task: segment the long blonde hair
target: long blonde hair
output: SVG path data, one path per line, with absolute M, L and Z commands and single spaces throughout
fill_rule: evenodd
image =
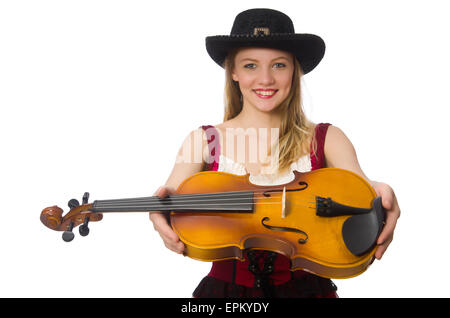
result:
M 316 144 L 314 136 L 315 124 L 307 119 L 303 110 L 301 94 L 301 87 L 300 83 L 303 73 L 300 65 L 296 58 L 294 58 L 294 69 L 291 88 L 288 97 L 277 107 L 283 115 L 279 129 L 279 140 L 278 147 L 279 155 L 278 170 L 281 171 L 290 167 L 291 163 L 297 160 L 302 156 L 309 154 L 311 150 L 310 146 L 312 140 L 313 152 L 316 153 Z M 228 55 L 224 62 L 225 74 L 225 90 L 224 97 L 225 106 L 224 121 L 230 120 L 238 115 L 241 111 L 243 106 L 242 97 L 238 82 L 235 82 L 232 78 L 232 71 L 234 68 L 234 61 L 239 49 L 234 49 Z

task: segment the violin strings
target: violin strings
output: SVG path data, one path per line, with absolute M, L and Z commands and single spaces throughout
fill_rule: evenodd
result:
M 232 204 L 238 204 L 249 203 L 247 202 L 235 202 L 244 199 L 250 200 L 254 197 L 228 198 L 221 198 L 223 197 L 215 198 L 208 198 L 195 199 L 195 201 L 191 200 L 179 199 L 173 200 L 173 198 L 169 201 L 166 200 L 167 204 L 171 206 L 175 205 L 179 206 L 181 204 L 212 204 L 208 202 L 213 202 L 222 201 L 216 204 L 229 204 L 228 200 L 229 201 L 233 201 Z M 136 202 L 132 200 L 128 201 L 115 202 L 105 201 L 107 202 L 99 201 L 102 207 L 112 206 L 116 206 L 120 207 L 125 206 L 141 206 L 152 205 L 161 206 L 165 201 L 161 202 L 159 198 L 157 199 L 152 198 L 145 201 L 144 200 Z M 266 201 L 275 201 L 274 204 L 280 204 L 283 196 L 277 196 L 275 197 L 263 198 L 264 202 L 255 202 L 252 204 L 261 204 L 270 203 Z M 289 202 L 296 202 L 309 203 L 314 204 L 314 202 L 299 200 L 289 200 Z
M 155 212 L 159 212 L 160 206 L 151 207 L 149 206 L 145 206 L 145 211 L 109 211 L 96 212 L 94 213 L 99 213 L 130 212 L 143 212 L 148 213 Z M 311 209 L 316 209 L 316 207 L 314 206 L 310 206 L 302 204 L 294 204 L 290 203 L 289 202 L 288 207 L 299 207 Z M 281 202 L 274 202 L 270 203 L 260 202 L 256 202 L 255 205 L 281 205 Z M 180 206 L 172 205 L 169 207 L 174 209 L 179 208 L 187 208 L 190 206 L 182 205 Z M 118 208 L 129 209 L 137 208 L 139 207 L 131 206 L 123 206 Z M 228 203 L 224 206 L 226 207 L 232 205 L 241 205 L 243 204 L 237 203 Z M 249 211 L 239 212 L 231 211 L 228 213 L 251 213 L 254 211 Z M 91 211 L 87 210 L 83 211 L 79 214 L 85 214 L 92 213 Z M 210 213 L 217 213 L 218 211 L 210 211 Z M 220 211 L 220 213 L 227 213 L 225 212 L 224 212 Z M 222 206 L 224 204 L 218 204 Z M 191 212 L 195 214 L 195 211 Z M 155 210 L 152 209 L 154 208 Z
M 106 200 L 97 201 L 97 208 L 101 207 L 102 210 L 110 208 L 115 210 L 113 211 L 105 211 L 101 213 L 115 212 L 118 209 L 123 209 L 129 211 L 136 210 L 144 212 L 178 209 L 191 209 L 213 207 L 218 207 L 222 206 L 226 209 L 235 206 L 237 207 L 250 204 L 255 205 L 266 204 L 264 205 L 274 204 L 278 205 L 282 204 L 283 194 L 274 194 L 273 192 L 267 197 L 264 195 L 269 191 L 273 191 L 269 189 L 264 191 L 241 191 L 210 193 L 188 194 L 179 194 L 162 198 L 156 196 L 135 198 Z M 316 208 L 308 206 L 316 203 L 293 199 L 288 201 L 291 206 L 300 206 L 308 208 Z M 248 202 L 248 200 L 253 200 L 258 193 L 265 197 L 259 197 L 265 202 Z M 302 196 L 303 199 L 314 198 L 311 194 Z M 288 197 L 291 195 L 286 193 Z M 258 200 L 258 195 L 255 199 Z M 244 211 L 248 210 L 243 208 Z M 235 211 L 229 211 L 232 213 Z M 215 203 L 210 203 L 212 201 Z
M 162 200 L 166 198 L 170 198 L 171 200 L 184 199 L 196 199 L 204 197 L 230 196 L 249 195 L 249 196 L 258 195 L 265 195 L 268 191 L 271 198 L 281 198 L 283 195 L 276 195 L 272 194 L 274 190 L 281 193 L 284 191 L 281 189 L 269 189 L 262 191 L 238 191 L 226 192 L 208 193 L 186 194 L 176 194 L 172 196 L 169 196 L 161 198 L 157 196 L 152 196 L 133 198 L 122 199 L 102 200 L 104 202 L 119 203 L 122 201 L 124 202 L 129 201 L 136 202 L 150 200 L 155 199 Z M 291 192 L 288 188 L 286 194 Z M 315 196 L 310 194 L 306 196 Z
M 111 206 L 111 207 L 122 209 L 134 209 L 145 208 L 145 211 L 140 212 L 150 212 L 157 211 L 162 208 L 161 205 L 154 205 L 148 204 L 150 205 L 131 205 Z M 215 203 L 199 204 L 195 204 L 196 209 L 197 208 L 213 206 L 222 206 L 225 208 L 232 206 L 242 206 L 242 203 L 233 203 L 227 202 L 229 203 L 219 203 L 213 204 Z M 193 205 L 179 204 L 171 204 L 170 206 L 164 207 L 168 209 L 166 210 L 189 208 Z M 297 201 L 289 201 L 288 206 L 293 207 L 301 207 L 314 209 L 317 207 L 303 204 L 298 204 Z M 281 201 L 279 202 L 254 202 L 253 205 L 281 205 Z M 117 211 L 104 211 L 100 213 L 106 213 L 115 212 Z M 309 202 L 299 201 L 305 203 L 314 204 L 314 202 Z M 108 206 L 102 206 L 102 208 L 108 208 Z M 230 211 L 230 213 L 235 213 L 237 212 Z M 120 211 L 123 212 L 128 212 L 126 211 Z M 132 212 L 137 212 L 136 210 Z M 210 211 L 213 213 L 215 211 Z
M 217 206 L 225 206 L 242 205 L 245 203 L 234 202 L 230 202 L 232 203 L 208 203 L 204 204 L 200 203 L 190 204 L 173 204 L 167 205 L 167 208 L 189 207 L 196 206 L 212 206 L 210 205 Z M 160 205 L 142 204 L 138 205 L 111 205 L 110 207 L 126 208 L 127 207 L 152 207 L 159 208 L 162 206 Z M 279 205 L 283 202 L 279 201 L 281 202 L 256 202 L 250 204 L 254 205 Z M 306 206 L 303 204 L 299 204 L 295 203 L 298 201 L 289 201 L 288 204 L 302 206 Z M 315 204 L 315 202 L 310 202 L 300 201 L 298 202 L 306 203 Z M 105 208 L 109 206 L 103 205 L 102 205 L 102 208 Z
M 202 197 L 197 195 L 179 195 L 171 197 L 167 197 L 161 198 L 157 196 L 137 198 L 125 199 L 103 200 L 97 201 L 104 205 L 136 204 L 157 203 L 171 202 L 176 203 L 188 202 L 191 203 L 196 202 L 215 201 L 219 200 L 224 201 L 231 200 L 235 201 L 241 199 L 250 199 L 254 198 L 254 193 L 247 193 L 247 196 L 236 196 L 230 193 L 223 193 L 219 194 L 208 194 Z M 273 200 L 282 199 L 283 195 L 271 195 L 268 197 L 261 198 L 267 200 Z M 315 195 L 307 195 L 303 198 L 315 198 Z M 289 192 L 285 195 L 289 196 Z M 226 196 L 233 196 L 230 198 Z M 256 199 L 260 199 L 257 196 Z

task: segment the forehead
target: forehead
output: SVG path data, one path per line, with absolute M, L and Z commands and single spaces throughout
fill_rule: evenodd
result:
M 236 55 L 235 59 L 236 63 L 246 59 L 261 61 L 270 61 L 276 58 L 283 57 L 289 60 L 292 59 L 292 54 L 288 52 L 276 49 L 268 48 L 251 47 L 247 48 L 241 48 Z

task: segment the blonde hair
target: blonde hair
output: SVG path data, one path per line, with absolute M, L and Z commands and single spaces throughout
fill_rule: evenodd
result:
M 302 156 L 309 154 L 311 150 L 310 146 L 312 141 L 313 151 L 315 155 L 317 144 L 314 137 L 315 124 L 307 119 L 303 110 L 301 94 L 301 87 L 300 83 L 303 73 L 300 65 L 296 58 L 294 58 L 294 69 L 291 89 L 288 96 L 278 107 L 282 115 L 281 124 L 279 128 L 279 142 L 278 147 L 279 155 L 278 170 L 281 171 L 290 167 L 291 163 L 297 160 Z M 239 49 L 234 49 L 228 55 L 224 62 L 225 74 L 225 88 L 224 97 L 225 106 L 224 121 L 230 120 L 238 115 L 241 111 L 243 106 L 242 97 L 238 82 L 235 82 L 232 78 L 232 71 L 234 68 L 234 61 Z

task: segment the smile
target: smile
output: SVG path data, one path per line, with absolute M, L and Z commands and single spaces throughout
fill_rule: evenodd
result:
M 272 89 L 255 89 L 257 90 L 253 90 L 258 97 L 260 98 L 267 99 L 271 98 L 276 94 L 278 90 Z

